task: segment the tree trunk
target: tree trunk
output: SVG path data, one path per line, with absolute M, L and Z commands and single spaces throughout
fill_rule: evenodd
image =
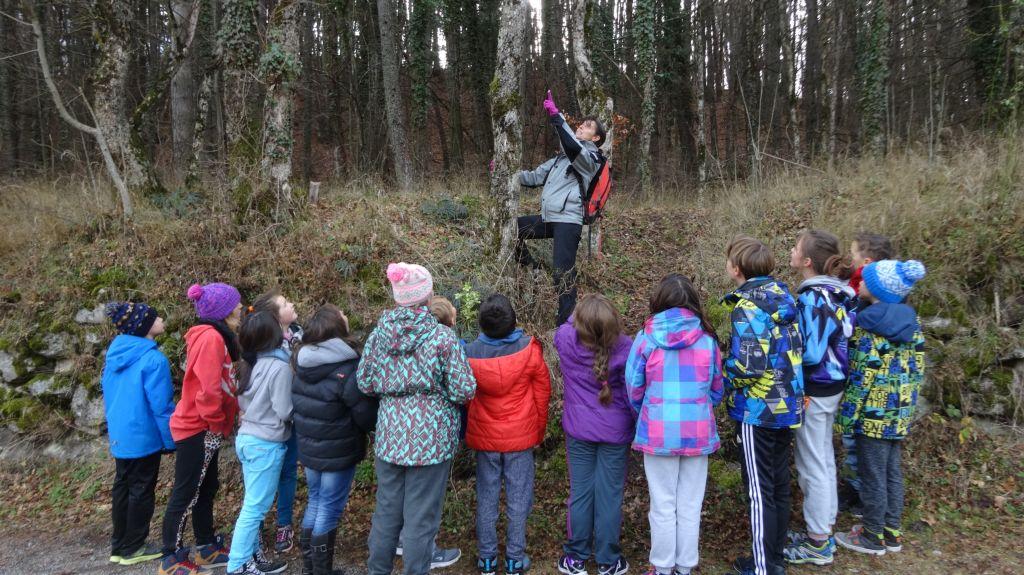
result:
M 264 121 L 261 169 L 262 176 L 275 197 L 274 219 L 278 222 L 291 206 L 291 192 L 292 156 L 294 147 L 292 128 L 294 85 L 301 71 L 299 48 L 300 22 L 300 0 L 280 0 L 269 19 L 268 40 L 261 63 L 261 69 L 266 90 L 264 106 Z
M 699 0 L 694 13 L 694 19 L 698 26 L 692 27 L 696 31 L 695 38 L 696 42 L 695 55 L 696 71 L 694 77 L 694 91 L 697 97 L 697 115 L 696 138 L 698 182 L 702 189 L 708 180 L 707 155 L 707 124 L 705 108 L 705 102 L 707 86 L 705 61 L 708 54 L 708 15 L 712 9 L 707 4 L 707 0 Z
M 832 75 L 830 79 L 831 89 L 829 109 L 829 167 L 833 166 L 837 158 L 838 136 L 838 111 L 841 100 L 841 92 L 842 84 L 840 78 L 845 44 L 842 37 L 845 32 L 844 21 L 845 17 L 843 8 L 834 4 L 833 9 L 834 28 L 833 41 L 833 58 Z
M 400 55 L 398 41 L 401 36 L 401 32 L 396 21 L 396 10 L 391 0 L 377 0 L 380 35 L 380 46 L 385 110 L 387 118 L 387 135 L 395 170 L 396 180 L 401 189 L 405 190 L 411 188 L 413 181 L 413 171 L 402 96 L 399 59 Z
M 528 6 L 525 0 L 501 0 L 499 32 L 497 44 L 497 64 L 491 90 L 491 115 L 494 138 L 494 169 L 491 174 L 490 187 L 495 200 L 495 214 L 494 221 L 499 230 L 500 244 L 499 261 L 504 263 L 511 260 L 517 236 L 516 218 L 518 214 L 517 192 L 519 188 L 518 175 L 522 160 L 522 130 L 521 109 L 523 100 L 520 88 L 523 80 L 524 60 Z
M 181 60 L 179 68 L 172 78 L 170 90 L 172 144 L 173 148 L 173 166 L 176 179 L 183 181 L 192 162 L 191 157 L 193 150 L 193 133 L 196 123 L 196 88 L 193 70 L 194 51 L 189 50 Z M 188 32 L 194 4 L 192 0 L 173 0 L 171 8 L 177 37 L 176 42 L 179 46 L 188 40 L 185 36 Z M 195 9 L 199 9 L 199 5 L 195 5 Z
M 601 148 L 610 165 L 612 159 L 614 126 L 613 122 L 614 102 L 611 95 L 605 93 L 604 89 L 594 72 L 591 61 L 588 36 L 586 32 L 593 10 L 593 3 L 597 0 L 569 0 L 572 4 L 573 44 L 572 48 L 575 74 L 576 94 L 581 111 L 585 115 L 593 115 L 599 117 L 607 129 L 606 140 Z
M 650 193 L 652 186 L 652 180 L 650 156 L 650 147 L 654 130 L 655 114 L 655 85 L 657 62 L 657 53 L 655 47 L 655 11 L 654 0 L 636 0 L 636 15 L 633 21 L 640 80 L 643 89 L 643 99 L 641 109 L 641 127 L 639 159 L 639 170 L 641 182 L 641 188 L 644 193 Z
M 816 153 L 819 137 L 821 105 L 819 100 L 822 66 L 822 48 L 818 6 L 818 0 L 806 0 L 806 60 L 801 98 L 803 105 L 804 130 L 805 138 L 805 149 L 812 155 Z
M 14 63 L 12 58 L 0 59 L 0 172 L 7 174 L 13 174 L 17 164 L 17 147 L 16 130 L 18 116 L 17 111 L 17 88 L 14 79 Z M 5 54 L 15 54 L 16 38 L 9 19 L 0 14 L 0 50 Z M 10 7 L 8 2 L 0 4 L 6 12 Z

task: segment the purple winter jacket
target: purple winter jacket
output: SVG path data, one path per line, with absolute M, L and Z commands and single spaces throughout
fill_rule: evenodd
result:
M 563 377 L 564 399 L 562 423 L 565 433 L 575 439 L 592 442 L 618 444 L 630 444 L 634 439 L 636 419 L 630 407 L 623 373 L 633 340 L 629 336 L 621 335 L 612 352 L 609 363 L 609 381 L 612 391 L 612 403 L 604 407 L 597 398 L 601 388 L 592 370 L 593 362 L 593 353 L 579 341 L 576 331 L 571 320 L 559 327 L 554 337 L 554 344 L 559 356 L 561 373 Z

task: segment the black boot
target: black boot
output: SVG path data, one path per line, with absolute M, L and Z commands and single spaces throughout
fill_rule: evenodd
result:
M 318 535 L 313 535 L 311 542 L 313 569 L 313 575 L 334 575 L 333 568 L 333 542 L 329 533 Z
M 328 532 L 329 546 L 329 550 L 328 552 L 330 559 L 327 565 L 332 566 L 332 571 L 330 571 L 330 575 L 347 575 L 343 569 L 333 569 L 333 561 L 335 550 L 335 546 L 337 534 L 337 527 Z
M 301 575 L 313 575 L 313 563 L 311 545 L 312 529 L 302 529 L 299 536 L 299 545 L 303 560 Z

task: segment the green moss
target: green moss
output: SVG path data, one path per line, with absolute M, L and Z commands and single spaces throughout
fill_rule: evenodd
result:
M 709 476 L 720 491 L 726 492 L 730 492 L 738 488 L 742 482 L 742 476 L 738 467 L 734 464 L 729 463 L 722 459 L 712 457 L 709 461 Z

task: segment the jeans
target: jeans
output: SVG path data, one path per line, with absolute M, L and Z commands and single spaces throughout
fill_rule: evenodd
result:
M 285 443 L 287 450 L 284 459 L 277 494 L 277 527 L 291 526 L 293 522 L 293 512 L 297 483 L 298 456 L 297 435 L 293 429 L 290 437 Z
M 842 474 L 848 485 L 855 491 L 859 493 L 861 484 L 858 475 L 858 462 L 855 437 L 852 435 L 842 435 L 842 443 L 846 454 L 843 465 Z
M 599 565 L 615 564 L 621 556 L 620 536 L 621 532 L 623 495 L 630 446 L 585 441 L 566 436 L 570 488 L 567 522 L 567 540 L 563 546 L 564 553 L 578 560 L 588 560 L 593 552 Z
M 700 521 L 708 471 L 708 456 L 661 456 L 644 454 L 644 466 L 649 488 L 651 539 L 650 561 L 658 573 L 688 573 L 698 565 Z
M 553 282 L 559 298 L 556 326 L 559 326 L 567 320 L 575 307 L 577 296 L 576 273 L 576 257 L 582 234 L 582 225 L 567 223 L 545 223 L 540 215 L 519 217 L 517 221 L 518 231 L 516 250 L 516 257 L 519 264 L 537 267 L 536 261 L 530 255 L 524 240 L 553 238 Z
M 222 440 L 218 435 L 205 431 L 176 442 L 174 485 L 167 504 L 162 525 L 162 552 L 165 556 L 174 554 L 182 545 L 186 520 L 191 513 L 196 546 L 206 545 L 215 542 L 213 514 L 213 502 L 219 488 L 218 469 L 219 446 Z
M 356 469 L 356 465 L 339 471 L 318 471 L 305 466 L 305 471 L 308 490 L 308 503 L 302 522 L 302 529 L 311 529 L 314 536 L 325 534 L 336 528 L 346 506 Z
M 838 491 L 836 462 L 833 444 L 833 425 L 843 394 L 839 393 L 830 397 L 808 397 L 802 425 L 795 432 L 796 439 L 795 459 L 799 485 L 804 495 L 803 512 L 808 534 L 820 539 L 830 536 L 838 513 Z
M 777 429 L 754 426 L 742 422 L 737 433 L 743 464 L 742 475 L 747 488 L 750 501 L 750 519 L 755 575 L 764 575 L 784 571 L 786 566 L 783 555 L 790 518 L 791 496 L 790 477 L 790 461 L 794 430 L 787 428 Z
M 498 553 L 497 524 L 499 520 L 500 495 L 503 482 L 505 487 L 507 527 L 505 558 L 522 561 L 525 557 L 527 520 L 533 504 L 534 469 L 534 454 L 532 449 L 505 453 L 477 451 L 476 482 L 477 508 L 476 523 L 479 556 L 483 558 L 495 558 Z
M 882 533 L 883 527 L 899 530 L 902 522 L 902 512 L 904 501 L 904 486 L 901 465 L 901 455 L 902 441 L 870 438 L 857 434 L 856 439 L 861 478 L 861 486 L 860 495 L 864 513 L 863 520 L 864 528 L 874 534 Z
M 367 569 L 369 575 L 388 575 L 392 573 L 396 547 L 401 533 L 405 527 L 403 545 L 403 574 L 408 575 L 428 575 L 434 539 L 440 525 L 444 496 L 452 463 L 452 459 L 433 465 L 417 467 L 396 465 L 377 459 L 375 465 L 377 482 L 376 503 L 369 539 L 369 554 Z
M 235 442 L 236 452 L 242 467 L 244 482 L 244 496 L 241 509 L 233 532 L 227 569 L 229 573 L 240 569 L 257 551 L 259 533 L 264 517 L 271 507 L 280 481 L 282 464 L 287 450 L 285 443 L 268 441 L 248 435 L 238 435 Z
M 115 459 L 116 469 L 115 478 L 111 493 L 112 497 L 112 516 L 113 528 L 111 540 L 111 555 L 129 556 L 143 546 L 149 534 L 150 522 L 154 513 L 155 501 L 154 494 L 162 455 L 158 452 L 141 458 Z

